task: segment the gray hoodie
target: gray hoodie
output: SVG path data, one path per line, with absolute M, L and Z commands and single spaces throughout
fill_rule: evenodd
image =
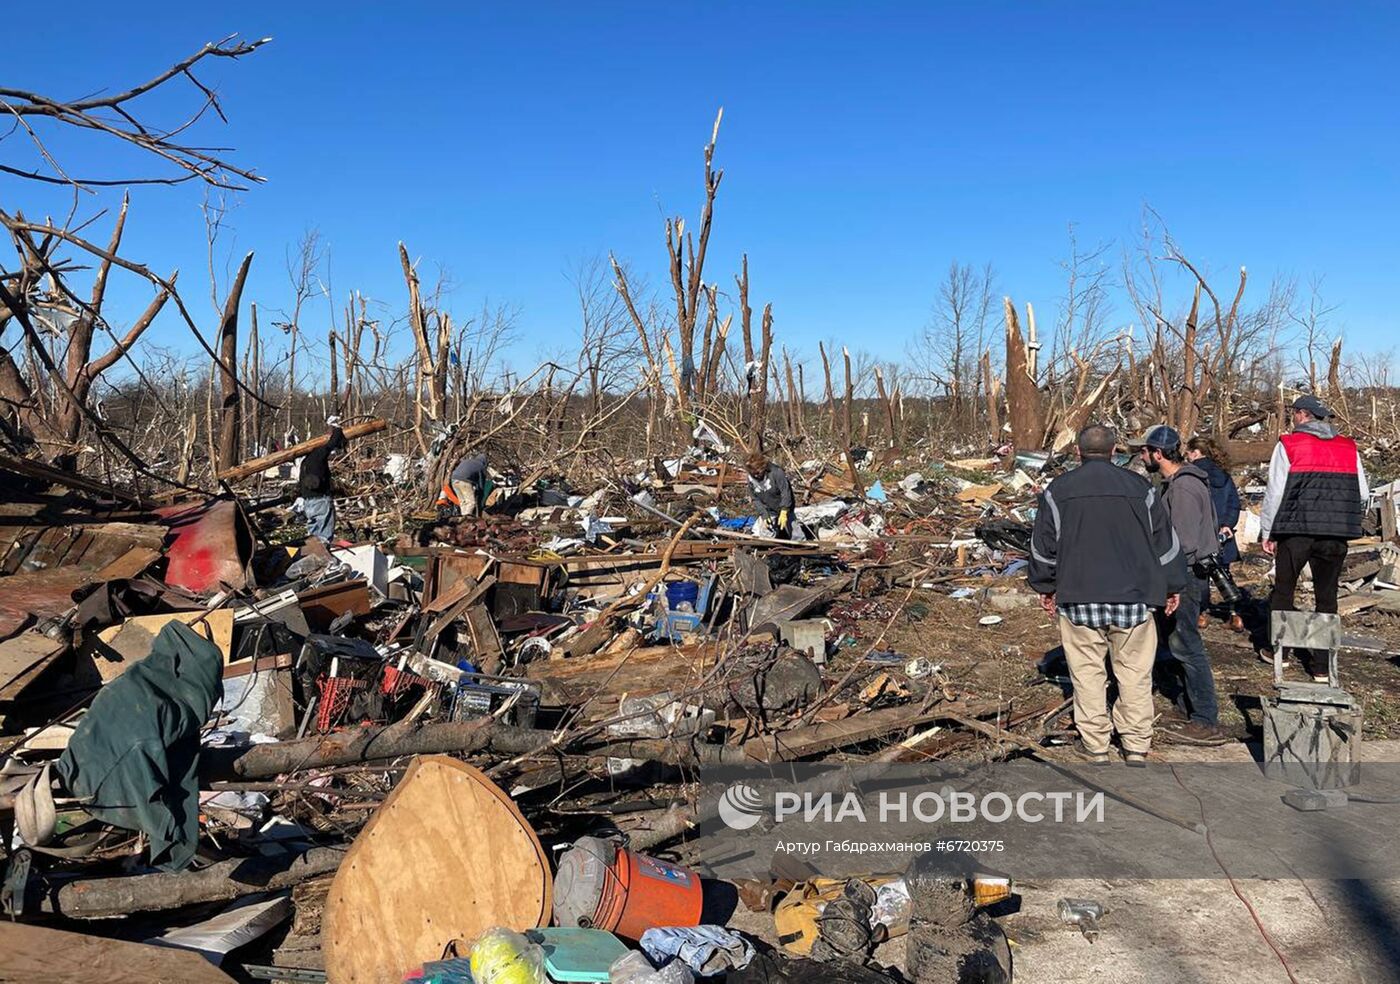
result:
M 1167 483 L 1164 498 L 1188 565 L 1219 553 L 1218 524 L 1210 492 L 1208 475 L 1196 465 L 1185 463 Z

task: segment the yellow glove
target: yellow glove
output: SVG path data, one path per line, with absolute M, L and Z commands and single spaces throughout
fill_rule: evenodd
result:
M 785 528 L 788 524 L 788 511 L 785 509 L 780 511 L 777 522 L 778 528 Z

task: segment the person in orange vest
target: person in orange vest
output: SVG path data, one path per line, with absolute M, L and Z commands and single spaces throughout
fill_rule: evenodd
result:
M 1339 580 L 1348 554 L 1348 541 L 1359 537 L 1371 493 L 1355 440 L 1340 435 L 1329 421 L 1333 414 L 1315 395 L 1304 395 L 1292 403 L 1293 432 L 1282 436 L 1272 455 L 1264 501 L 1261 508 L 1261 538 L 1264 551 L 1275 559 L 1275 581 L 1270 601 L 1271 611 L 1295 611 L 1295 587 L 1304 564 L 1311 569 L 1316 612 L 1337 613 Z M 1305 650 L 1299 653 L 1305 668 L 1318 683 L 1327 681 L 1326 658 Z M 1260 655 L 1272 662 L 1272 652 Z

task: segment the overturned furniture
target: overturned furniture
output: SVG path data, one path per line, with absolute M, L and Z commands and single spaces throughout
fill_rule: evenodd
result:
M 1338 653 L 1341 646 L 1341 621 L 1338 615 L 1313 612 L 1273 612 L 1271 620 L 1271 637 L 1274 656 L 1275 697 L 1261 699 L 1264 729 L 1264 774 L 1308 789 L 1333 789 L 1356 785 L 1360 780 L 1359 758 L 1363 713 L 1349 692 L 1341 688 L 1338 669 Z M 1328 651 L 1328 683 L 1285 682 L 1283 678 L 1284 648 L 1323 650 Z

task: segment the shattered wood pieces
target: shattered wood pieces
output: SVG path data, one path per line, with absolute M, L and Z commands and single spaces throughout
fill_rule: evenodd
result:
M 880 738 L 895 732 L 905 730 L 940 719 L 946 719 L 961 715 L 970 718 L 1003 712 L 1007 706 L 1002 702 L 987 702 L 978 704 L 945 704 L 923 709 L 916 705 L 906 705 L 865 712 L 839 721 L 800 726 L 775 734 L 751 739 L 744 744 L 744 751 L 750 758 L 766 762 L 791 761 Z
M 434 619 L 424 634 L 424 643 L 429 646 L 447 627 L 460 618 L 472 607 L 478 605 L 496 583 L 494 576 L 489 576 L 475 584 L 454 603 Z
M 41 462 L 0 453 L 0 468 L 31 478 L 37 479 L 67 488 L 117 500 L 137 508 L 142 508 L 144 504 L 139 497 L 101 482 L 77 474 L 52 467 Z

